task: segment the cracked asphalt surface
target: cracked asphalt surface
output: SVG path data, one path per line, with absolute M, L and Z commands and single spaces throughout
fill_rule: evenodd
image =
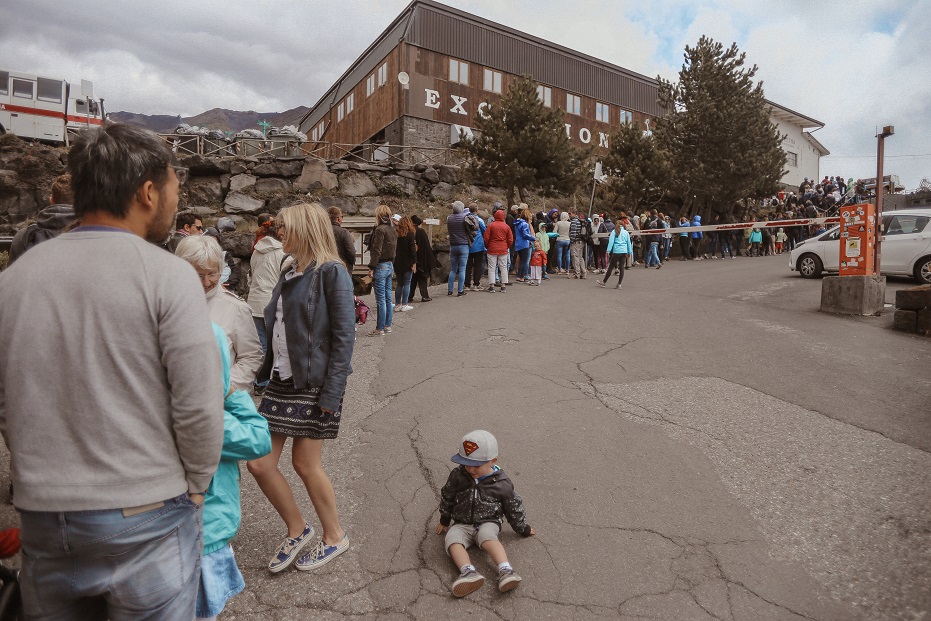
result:
M 434 301 L 395 315 L 393 334 L 371 339 L 359 330 L 339 439 L 327 443 L 324 456 L 352 547 L 341 558 L 315 572 L 268 573 L 264 565 L 284 534 L 282 523 L 243 468 L 243 526 L 234 545 L 248 588 L 230 602 L 221 619 L 284 621 L 293 619 L 426 620 L 442 619 L 675 620 L 931 620 L 931 340 L 891 331 L 891 312 L 877 319 L 819 314 L 820 284 L 788 273 L 785 257 L 666 264 L 662 270 L 631 269 L 621 291 L 595 288 L 593 275 L 583 281 L 553 277 L 540 288 L 515 285 L 504 295 L 475 292 L 447 299 L 444 286 L 434 287 Z M 504 525 L 501 538 L 524 583 L 515 591 L 500 595 L 492 582 L 461 601 L 448 592 L 455 572 L 436 534 L 438 493 L 452 465 L 449 459 L 462 435 L 474 428 L 490 429 L 499 439 L 501 463 L 523 498 L 537 537 L 521 538 Z M 488 558 L 479 551 L 472 559 L 486 578 L 496 575 Z M 899 279 L 887 285 L 887 300 L 912 283 Z M 306 516 L 316 521 L 305 493 L 296 494 Z M 297 490 L 297 477 L 284 469 Z

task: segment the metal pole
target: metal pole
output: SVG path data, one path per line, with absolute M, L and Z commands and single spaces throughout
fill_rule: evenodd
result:
M 597 182 L 597 180 L 593 179 L 593 184 L 590 202 L 590 206 L 588 212 L 588 217 L 590 220 L 593 207 L 594 196 Z
M 883 167 L 884 159 L 884 138 L 894 134 L 894 126 L 885 126 L 877 137 L 877 167 L 876 190 L 875 198 L 876 202 L 876 216 L 875 233 L 874 256 L 874 266 L 875 274 L 880 274 L 881 250 L 881 243 L 883 231 L 882 222 L 882 207 L 884 187 Z

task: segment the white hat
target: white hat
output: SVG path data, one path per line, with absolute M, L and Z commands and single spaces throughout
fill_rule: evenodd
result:
M 489 432 L 482 430 L 475 430 L 465 435 L 462 439 L 459 452 L 451 457 L 451 461 L 460 464 L 468 466 L 480 466 L 498 456 L 498 445 L 494 436 Z
M 400 221 L 402 217 L 400 214 L 393 214 L 392 219 L 396 222 L 400 222 Z

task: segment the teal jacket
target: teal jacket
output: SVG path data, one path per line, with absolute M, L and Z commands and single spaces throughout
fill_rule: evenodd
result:
M 206 494 L 204 503 L 203 528 L 204 554 L 209 554 L 226 546 L 237 534 L 241 521 L 239 460 L 252 460 L 267 455 L 271 450 L 271 441 L 267 420 L 258 413 L 250 395 L 241 390 L 230 393 L 230 356 L 228 342 L 224 332 L 218 325 L 213 324 L 214 334 L 221 352 L 224 385 L 227 396 L 224 402 L 224 436 L 220 461 Z
M 750 243 L 758 243 L 762 242 L 762 233 L 760 229 L 752 229 L 749 239 Z
M 629 233 L 621 226 L 617 226 L 610 234 L 606 248 L 609 254 L 632 254 L 632 245 Z

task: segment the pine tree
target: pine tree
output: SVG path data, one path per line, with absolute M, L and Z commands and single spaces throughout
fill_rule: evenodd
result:
M 745 54 L 739 52 L 735 43 L 727 49 L 704 35 L 695 47 L 685 47 L 685 60 L 676 84 L 659 78 L 659 102 L 667 114 L 657 121 L 655 134 L 658 145 L 670 156 L 671 176 L 668 186 L 682 201 L 687 212 L 708 212 L 713 208 L 719 213 L 728 213 L 739 199 L 761 197 L 775 191 L 777 182 L 782 178 L 786 157 L 781 145 L 784 137 L 770 120 L 761 82 L 753 83 L 758 67 L 744 68 Z
M 651 133 L 642 131 L 639 122 L 622 125 L 609 139 L 609 150 L 604 162 L 605 171 L 609 176 L 609 190 L 614 193 L 624 210 L 630 213 L 640 213 L 641 208 L 652 208 L 666 197 L 669 174 L 667 153 L 658 148 Z
M 508 204 L 514 204 L 514 190 L 525 203 L 528 190 L 537 190 L 546 195 L 569 194 L 585 181 L 584 162 L 587 153 L 573 145 L 566 134 L 563 110 L 546 108 L 539 99 L 534 82 L 524 76 L 513 83 L 497 105 L 485 107 L 485 113 L 475 116 L 475 126 L 480 133 L 471 141 L 464 141 L 463 148 L 470 156 L 469 170 L 473 178 L 480 183 L 507 188 Z

